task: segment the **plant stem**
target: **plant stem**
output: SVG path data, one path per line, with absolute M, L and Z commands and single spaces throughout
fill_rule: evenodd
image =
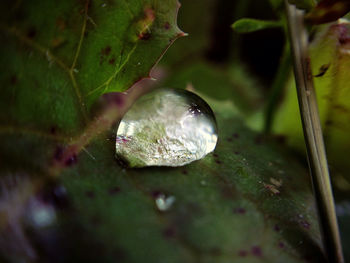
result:
M 291 5 L 285 0 L 288 20 L 288 25 L 294 63 L 294 70 L 300 111 L 307 150 L 308 160 L 315 197 L 317 204 L 323 243 L 327 256 L 329 262 L 336 263 L 343 263 L 344 261 L 337 220 L 328 167 L 321 126 L 318 111 L 316 96 L 313 84 L 313 78 L 310 66 L 310 59 L 308 55 L 308 36 L 303 22 L 304 16 L 303 11 L 295 9 L 295 6 Z
M 270 133 L 273 122 L 278 104 L 279 99 L 282 93 L 284 86 L 287 81 L 290 72 L 291 62 L 290 46 L 288 41 L 286 40 L 284 47 L 282 56 L 277 73 L 272 85 L 271 91 L 269 95 L 265 111 L 265 116 L 264 129 L 265 133 Z

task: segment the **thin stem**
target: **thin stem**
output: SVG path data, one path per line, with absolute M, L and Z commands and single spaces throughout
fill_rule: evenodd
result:
M 315 198 L 317 203 L 320 224 L 324 247 L 329 262 L 336 263 L 343 263 L 344 260 L 342 252 L 342 248 L 335 209 L 324 144 L 318 110 L 316 96 L 313 84 L 313 79 L 310 66 L 310 59 L 308 55 L 308 43 L 307 32 L 303 23 L 304 14 L 302 10 L 297 10 L 295 6 L 291 5 L 285 0 L 288 20 L 288 25 L 291 44 L 294 62 L 294 69 L 299 105 L 307 151 L 308 159 Z
M 265 111 L 265 121 L 264 125 L 265 125 L 264 129 L 265 133 L 269 133 L 273 124 L 274 119 L 279 99 L 281 96 L 284 86 L 286 82 L 289 77 L 291 66 L 291 59 L 290 46 L 288 41 L 286 41 L 283 52 L 282 56 L 277 73 L 272 85 L 271 91 L 269 95 Z

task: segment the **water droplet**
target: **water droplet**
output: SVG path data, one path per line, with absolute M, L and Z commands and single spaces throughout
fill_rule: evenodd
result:
M 142 97 L 135 103 L 122 119 L 118 128 L 116 140 L 116 152 L 117 156 L 127 162 L 130 167 L 159 166 L 181 166 L 202 158 L 215 149 L 218 137 L 216 123 L 214 115 L 207 103 L 199 97 L 191 92 L 184 90 L 162 89 L 148 94 Z
M 175 201 L 177 199 L 173 196 L 167 196 L 164 194 L 160 194 L 156 197 L 155 201 L 157 208 L 161 211 L 165 211 L 169 210 Z
M 49 204 L 45 204 L 45 203 L 38 200 L 39 199 L 32 198 L 29 203 L 29 212 L 27 216 L 31 224 L 35 227 L 39 228 L 48 226 L 53 224 L 53 223 L 56 219 L 56 212 L 55 207 Z

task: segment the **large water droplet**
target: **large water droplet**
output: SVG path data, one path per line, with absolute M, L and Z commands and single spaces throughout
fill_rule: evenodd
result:
M 150 93 L 140 98 L 130 109 L 126 114 L 121 121 L 117 131 L 116 144 L 116 153 L 118 157 L 127 162 L 130 167 L 157 166 L 181 166 L 202 158 L 207 154 L 214 150 L 218 139 L 216 122 L 213 112 L 205 101 L 198 96 L 190 92 L 184 90 L 162 89 Z

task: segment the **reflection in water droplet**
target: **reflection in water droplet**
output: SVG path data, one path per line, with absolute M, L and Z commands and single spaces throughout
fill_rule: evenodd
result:
M 202 158 L 215 149 L 218 137 L 216 123 L 214 115 L 208 104 L 196 95 L 190 92 L 183 90 L 162 89 L 153 92 L 142 97 L 134 104 L 121 121 L 118 128 L 116 140 L 116 153 L 118 157 L 124 160 L 132 167 L 155 166 L 181 166 Z
M 161 211 L 165 211 L 169 210 L 175 201 L 177 199 L 173 196 L 166 196 L 163 194 L 159 194 L 155 200 L 156 205 L 159 210 Z

